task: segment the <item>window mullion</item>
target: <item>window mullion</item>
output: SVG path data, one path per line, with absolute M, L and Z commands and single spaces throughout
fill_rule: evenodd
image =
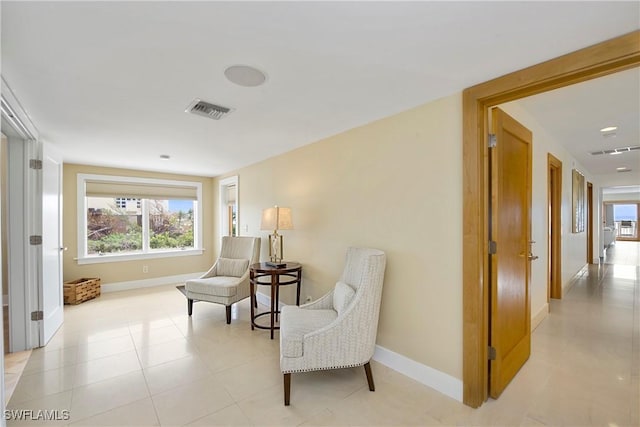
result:
M 150 240 L 149 242 L 150 234 L 149 201 L 149 199 L 142 199 L 142 203 L 141 207 L 142 211 L 142 241 L 143 239 L 142 245 L 143 253 L 148 253 L 150 250 Z

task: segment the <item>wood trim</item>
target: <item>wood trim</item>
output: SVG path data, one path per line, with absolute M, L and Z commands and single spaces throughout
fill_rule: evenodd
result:
M 550 228 L 549 226 L 550 235 L 548 245 L 548 292 L 547 303 L 550 298 L 558 299 L 562 298 L 562 277 L 561 273 L 562 261 L 561 243 L 562 243 L 561 233 L 562 191 L 562 162 L 552 154 L 548 153 L 548 182 L 550 186 L 552 175 L 554 180 L 554 186 L 548 190 L 548 205 L 552 206 L 551 212 L 548 211 Z
M 487 145 L 488 107 L 636 67 L 640 65 L 640 31 L 636 31 L 527 68 L 466 89 L 463 94 L 463 402 L 472 407 L 479 407 L 488 397 L 487 347 L 488 339 L 487 289 L 488 279 L 487 229 L 488 217 L 486 200 L 488 187 L 487 176 Z

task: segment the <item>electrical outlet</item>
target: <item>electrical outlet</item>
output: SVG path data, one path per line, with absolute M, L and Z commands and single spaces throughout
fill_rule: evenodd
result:
M 308 295 L 305 300 L 305 303 L 308 303 L 312 301 L 312 299 L 311 295 Z
M 142 270 L 143 273 L 148 273 L 149 271 L 148 265 L 143 265 Z

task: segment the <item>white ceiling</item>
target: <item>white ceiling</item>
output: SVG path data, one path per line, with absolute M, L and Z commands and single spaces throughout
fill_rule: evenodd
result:
M 640 67 L 515 101 L 532 115 L 545 130 L 564 146 L 592 175 L 603 175 L 617 173 L 616 168 L 625 167 L 637 172 L 640 168 L 640 150 L 614 155 L 591 155 L 590 152 L 640 145 Z M 613 125 L 618 128 L 614 133 L 603 134 L 600 130 Z
M 60 147 L 67 162 L 215 176 L 459 91 L 463 88 L 638 29 L 639 2 L 197 2 L 1 2 L 2 74 L 38 128 L 42 138 Z M 246 63 L 262 70 L 269 76 L 265 85 L 253 89 L 237 86 L 224 79 L 225 67 Z M 189 114 L 183 111 L 195 97 L 236 109 L 220 122 Z M 173 156 L 169 162 L 158 159 L 161 153 Z M 589 122 L 589 132 L 601 125 Z

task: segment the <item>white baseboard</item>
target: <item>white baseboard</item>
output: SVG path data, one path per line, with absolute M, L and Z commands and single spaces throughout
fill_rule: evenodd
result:
M 270 303 L 271 299 L 270 296 L 263 294 L 259 292 L 256 292 L 256 298 L 258 302 L 259 303 L 266 306 L 270 307 Z M 277 309 L 281 310 L 283 306 L 287 305 L 280 302 L 278 304 L 279 308 Z
M 585 264 L 575 275 L 571 277 L 571 278 L 568 282 L 564 284 L 563 289 L 563 296 L 567 293 L 584 274 L 588 273 L 589 265 L 590 264 Z
M 549 304 L 547 303 L 546 302 L 543 306 L 533 318 L 532 317 L 531 324 L 531 332 L 533 332 L 539 325 L 548 315 L 549 311 Z
M 463 395 L 463 384 L 461 380 L 423 364 L 420 363 L 378 345 L 376 347 L 373 359 L 378 362 L 402 374 L 458 401 L 462 403 Z M 270 296 L 260 293 L 256 293 L 257 302 L 269 306 L 271 300 Z M 284 304 L 281 301 L 279 304 L 280 310 Z
M 429 387 L 458 401 L 462 402 L 463 396 L 463 382 L 459 379 L 408 358 L 376 344 L 376 350 L 372 359 L 415 380 Z
M 197 278 L 203 275 L 205 272 L 199 272 L 195 273 L 191 273 L 179 275 L 159 277 L 155 278 L 131 281 L 109 283 L 101 285 L 101 292 L 105 293 L 151 287 L 182 283 L 187 280 Z

